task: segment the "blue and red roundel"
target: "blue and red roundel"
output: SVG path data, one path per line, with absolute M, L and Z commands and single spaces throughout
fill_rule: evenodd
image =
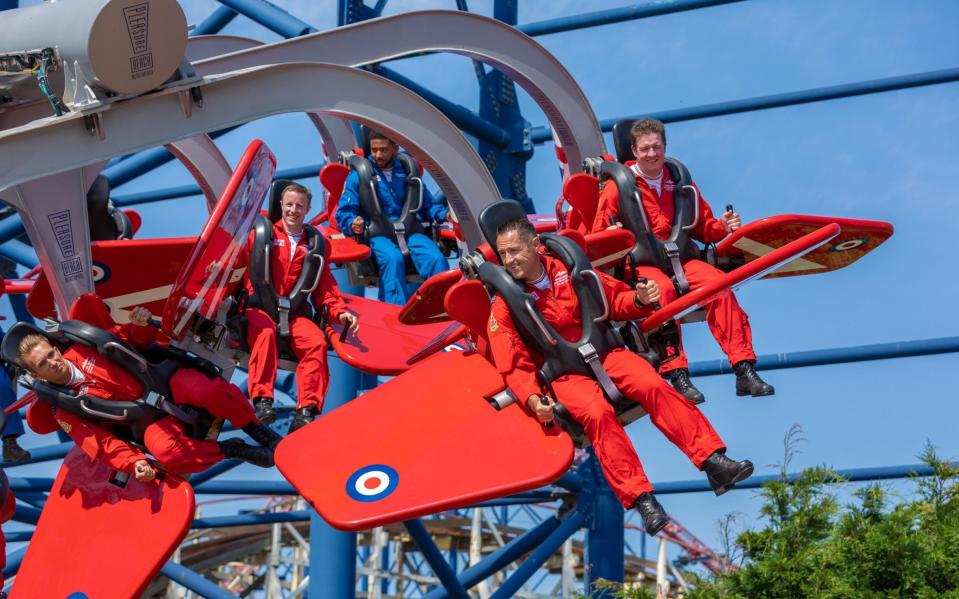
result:
M 346 486 L 346 491 L 351 498 L 358 501 L 367 502 L 377 501 L 386 498 L 396 489 L 399 479 L 397 471 L 389 466 L 378 464 L 361 467 L 349 477 Z

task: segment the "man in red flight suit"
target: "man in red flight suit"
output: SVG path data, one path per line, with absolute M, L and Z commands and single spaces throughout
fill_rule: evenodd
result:
M 656 119 L 640 119 L 631 127 L 632 150 L 637 162 L 627 164 L 634 173 L 644 209 L 654 234 L 661 239 L 668 239 L 673 225 L 674 209 L 673 194 L 674 184 L 665 165 L 666 137 L 664 125 Z M 706 306 L 706 319 L 711 332 L 727 356 L 736 376 L 736 395 L 766 396 L 774 394 L 774 388 L 761 379 L 754 369 L 756 357 L 752 345 L 751 328 L 746 314 L 739 305 L 732 291 L 727 291 Z M 691 237 L 703 243 L 719 241 L 741 226 L 740 216 L 731 210 L 716 218 L 696 186 L 699 205 L 699 222 L 691 232 Z M 687 358 L 680 342 L 678 355 L 663 362 L 660 371 L 682 395 L 695 403 L 703 402 L 704 396 L 690 381 Z M 601 193 L 592 231 L 623 226 L 619 222 L 619 200 L 616 185 L 606 185 Z M 702 261 L 691 259 L 683 262 L 683 269 L 691 289 L 699 287 L 724 273 Z M 669 277 L 655 266 L 640 266 L 634 275 L 657 282 L 662 291 L 665 303 L 673 302 L 677 293 Z
M 258 422 L 248 401 L 239 389 L 220 378 L 211 379 L 197 370 L 181 367 L 170 377 L 169 386 L 174 403 L 202 408 L 217 417 L 223 417 L 266 447 L 249 446 L 238 438 L 221 442 L 191 439 L 178 419 L 168 415 L 149 425 L 144 432 L 143 443 L 159 464 L 173 473 L 190 473 L 204 470 L 226 457 L 237 458 L 265 468 L 273 465 L 273 448 L 280 437 Z M 76 342 L 62 353 L 42 335 L 33 334 L 23 337 L 18 346 L 18 362 L 35 377 L 54 384 L 66 386 L 79 393 L 117 401 L 132 401 L 142 397 L 143 389 L 139 382 L 122 367 L 98 354 L 95 349 Z M 85 453 L 119 471 L 132 473 L 138 481 L 149 482 L 156 477 L 156 469 L 143 451 L 118 437 L 101 425 L 59 409 L 53 415 L 58 423 Z M 110 332 L 135 347 L 141 348 L 155 341 L 156 329 L 147 323 L 152 314 L 142 306 L 131 311 L 130 324 L 113 326 Z M 77 319 L 95 323 L 112 322 L 102 301 L 97 296 L 87 295 L 78 299 L 72 313 Z M 45 404 L 37 403 L 31 409 L 53 409 Z
M 655 425 L 700 469 L 705 470 L 716 495 L 721 494 L 753 473 L 753 466 L 749 461 L 734 462 L 725 456 L 725 445 L 703 414 L 668 385 L 645 360 L 624 348 L 616 348 L 602 358 L 602 366 L 623 396 L 642 405 Z M 584 429 L 606 478 L 617 497 L 626 508 L 635 507 L 643 518 L 646 531 L 653 536 L 668 523 L 668 517 L 656 499 L 634 448 L 596 380 L 579 374 L 562 375 L 551 383 L 555 398 Z M 504 266 L 513 278 L 524 283 L 526 292 L 535 295 L 535 308 L 566 340 L 577 341 L 582 334 L 580 305 L 566 265 L 558 259 L 540 252 L 540 242 L 531 223 L 524 218 L 507 221 L 497 231 L 496 250 Z M 498 295 L 493 303 L 488 328 L 494 364 L 522 405 L 545 424 L 553 419 L 554 398 L 546 397 L 535 375 L 543 359 L 528 348 L 517 330 L 505 301 Z M 610 312 L 609 320 L 634 320 L 650 310 L 648 306 L 660 298 L 657 283 L 642 284 L 634 291 L 625 283 L 600 273 Z
M 309 423 L 320 413 L 329 383 L 329 372 L 327 362 L 327 343 L 321 330 L 312 320 L 313 310 L 307 303 L 305 313 L 289 315 L 289 344 L 299 361 L 295 372 L 297 385 L 297 411 L 290 428 L 290 433 Z M 281 193 L 281 219 L 273 225 L 269 267 L 272 289 L 280 298 L 289 295 L 302 272 L 307 254 L 307 238 L 304 221 L 311 204 L 311 193 L 305 186 L 290 184 Z M 248 322 L 247 337 L 250 348 L 248 372 L 248 389 L 258 416 L 263 422 L 272 422 L 275 418 L 273 407 L 274 387 L 278 365 L 277 324 L 267 312 L 257 307 L 247 307 L 245 314 Z M 338 320 L 354 332 L 358 331 L 358 319 L 348 311 L 328 266 L 324 263 L 318 284 L 310 296 L 316 309 L 327 305 L 330 320 Z M 255 292 L 248 270 L 246 280 L 246 288 L 251 294 Z M 247 244 L 247 256 L 253 251 L 253 236 Z

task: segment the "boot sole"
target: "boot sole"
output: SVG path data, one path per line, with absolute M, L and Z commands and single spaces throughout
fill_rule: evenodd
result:
M 746 479 L 752 475 L 754 471 L 754 467 L 751 463 L 747 468 L 745 468 L 733 478 L 733 480 L 721 487 L 714 489 L 715 496 L 721 496 L 731 489 L 738 483 Z M 711 479 L 709 483 L 713 483 Z
M 646 529 L 647 534 L 651 536 L 656 536 L 659 532 L 663 530 L 670 521 L 668 517 L 663 520 L 661 524 Z
M 266 425 L 270 425 L 276 421 L 276 412 L 271 412 L 266 414 L 261 417 L 257 416 L 260 423 Z
M 742 392 L 738 390 L 736 391 L 736 395 L 741 397 L 746 396 L 757 397 L 770 396 L 775 394 L 775 389 L 767 392 L 752 394 L 747 392 Z

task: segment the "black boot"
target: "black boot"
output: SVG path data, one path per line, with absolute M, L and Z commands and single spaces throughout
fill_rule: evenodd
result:
M 688 368 L 679 368 L 665 373 L 662 376 L 667 379 L 675 390 L 686 398 L 686 399 L 694 404 L 702 404 L 705 400 L 703 393 L 696 388 L 691 381 Z
M 283 437 L 269 427 L 260 423 L 252 422 L 241 429 L 254 441 L 264 448 L 274 449 Z
M 260 447 L 247 444 L 243 440 L 236 438 L 232 438 L 217 443 L 222 454 L 228 458 L 235 458 L 265 468 L 269 468 L 274 466 L 273 450 L 265 447 Z
M 297 409 L 289 430 L 289 434 L 310 423 L 315 419 L 315 408 L 311 406 L 306 407 Z
M 253 402 L 253 404 L 257 418 L 263 425 L 268 425 L 274 422 L 276 418 L 276 413 L 273 407 L 273 399 L 266 397 L 256 397 Z
M 633 504 L 633 508 L 637 510 L 643 520 L 645 530 L 650 536 L 654 536 L 664 528 L 669 523 L 669 518 L 664 509 L 655 497 L 652 492 L 647 492 L 640 495 Z
M 31 454 L 19 446 L 16 437 L 12 435 L 3 437 L 2 450 L 2 457 L 4 462 L 13 463 L 22 462 L 31 459 Z
M 706 459 L 702 465 L 702 470 L 706 472 L 709 483 L 717 496 L 722 495 L 736 484 L 752 475 L 754 469 L 752 463 L 748 460 L 736 462 L 728 458 L 723 451 L 716 451 Z
M 743 360 L 732 366 L 736 376 L 736 392 L 737 396 L 766 396 L 775 394 L 774 387 L 763 381 L 755 370 L 753 360 Z

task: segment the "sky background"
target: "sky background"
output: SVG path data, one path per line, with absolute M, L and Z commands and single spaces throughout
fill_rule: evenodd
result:
M 958 234 L 956 189 L 959 185 L 959 84 L 954 83 L 667 125 L 668 151 L 687 165 L 715 211 L 732 202 L 745 221 L 782 213 L 815 214 L 892 221 L 896 235 L 863 260 L 839 272 L 753 283 L 737 293 L 751 320 L 758 355 L 959 335 L 954 303 L 959 287 L 954 257 Z M 823 0 L 752 0 L 728 5 L 535 38 L 563 63 L 585 92 L 599 120 L 949 68 L 959 67 L 959 3 L 949 1 Z M 959 458 L 956 355 L 947 355 L 766 372 L 762 375 L 778 390 L 772 398 L 736 398 L 732 374 L 694 380 L 708 398 L 702 409 L 728 444 L 730 457 L 752 459 L 758 474 L 775 474 L 783 458 L 783 437 L 793 424 L 801 425 L 804 437 L 790 471 L 820 464 L 839 469 L 912 464 L 928 440 L 947 459 Z M 263 138 L 277 155 L 280 169 L 323 162 L 319 139 L 303 115 L 283 115 L 245 126 L 217 140 L 229 162 L 235 163 L 251 138 Z M 759 525 L 757 492 L 744 490 L 718 498 L 706 493 L 661 497 L 669 513 L 712 547 L 722 546 L 716 523 L 724 514 L 739 512 L 743 526 Z M 478 85 L 469 59 L 455 55 L 433 55 L 388 63 L 394 69 L 454 102 L 478 111 Z M 652 482 L 698 479 L 701 475 L 645 418 L 628 429 Z M 139 237 L 196 235 L 207 215 L 201 198 L 195 197 L 136 207 L 146 220 Z M 562 188 L 551 144 L 537 147 L 527 171 L 528 191 L 540 212 L 550 212 Z M 625 5 L 619 2 L 520 1 L 519 24 Z M 273 0 L 276 4 L 320 30 L 336 25 L 335 1 Z M 172 163 L 114 191 L 118 194 L 191 183 L 182 165 Z M 723 357 L 703 323 L 683 328 L 690 361 Z M 239 16 L 221 32 L 274 42 L 279 36 Z M 455 9 L 454 1 L 389 1 L 385 15 L 430 8 Z M 180 0 L 191 24 L 199 23 L 219 5 L 212 0 Z M 534 127 L 547 122 L 533 101 L 519 89 L 522 112 Z M 472 11 L 491 16 L 493 2 L 469 2 Z M 906 499 L 911 483 L 885 484 Z M 26 446 L 45 445 L 53 440 L 29 436 Z M 236 477 L 256 475 L 254 470 L 240 469 Z M 319 193 L 319 181 L 304 181 Z M 17 470 L 25 476 L 40 466 Z

